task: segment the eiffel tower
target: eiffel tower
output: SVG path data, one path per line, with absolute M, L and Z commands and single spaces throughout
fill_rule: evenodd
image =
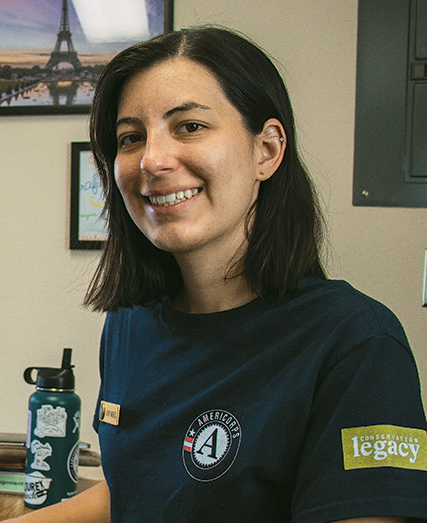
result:
M 60 26 L 55 47 L 45 68 L 46 69 L 51 71 L 56 66 L 60 63 L 70 63 L 76 71 L 82 69 L 82 65 L 73 46 L 70 29 L 68 7 L 68 0 L 62 0 L 62 12 Z M 67 45 L 67 51 L 61 51 L 61 45 L 65 41 Z

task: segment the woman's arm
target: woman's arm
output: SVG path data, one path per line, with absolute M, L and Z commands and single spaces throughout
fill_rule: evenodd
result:
M 86 523 L 110 523 L 110 499 L 108 487 L 105 481 L 104 481 L 74 497 L 63 501 L 59 503 L 30 513 L 15 519 L 8 520 L 4 523 Z

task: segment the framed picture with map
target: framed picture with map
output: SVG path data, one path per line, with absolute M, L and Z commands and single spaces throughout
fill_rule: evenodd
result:
M 70 249 L 74 250 L 79 249 L 101 249 L 103 244 L 107 237 L 106 228 L 106 216 L 102 213 L 104 205 L 104 200 L 99 177 L 92 159 L 92 155 L 89 142 L 72 142 L 71 147 L 71 190 L 70 223 Z
M 0 3 L 0 115 L 45 114 L 83 114 L 89 112 L 95 85 L 104 67 L 118 52 L 137 42 L 146 40 L 173 29 L 173 0 L 123 0 L 119 2 L 99 0 L 14 0 Z

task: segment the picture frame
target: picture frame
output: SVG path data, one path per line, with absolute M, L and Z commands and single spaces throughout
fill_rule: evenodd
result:
M 43 0 L 15 0 L 11 2 L 0 2 L 0 115 L 89 114 L 96 82 L 105 66 L 117 53 L 135 43 L 146 40 L 173 28 L 173 0 L 120 0 L 120 7 L 115 3 L 101 0 Z
M 69 246 L 71 250 L 101 249 L 106 239 L 106 217 L 102 213 L 105 201 L 102 192 L 100 180 L 93 161 L 89 142 L 71 142 L 71 187 L 70 210 L 70 239 Z

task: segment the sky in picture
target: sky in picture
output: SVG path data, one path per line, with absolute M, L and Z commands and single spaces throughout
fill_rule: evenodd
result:
M 0 65 L 8 63 L 13 66 L 37 64 L 47 62 L 49 56 L 55 45 L 60 25 L 62 10 L 62 0 L 0 0 Z M 91 44 L 85 37 L 74 9 L 72 0 L 68 0 L 69 19 L 73 45 L 83 63 L 98 63 L 108 60 L 113 55 L 134 42 L 117 42 L 98 44 Z M 150 37 L 163 32 L 163 0 L 145 0 L 146 8 L 149 21 Z M 116 0 L 117 9 L 120 9 L 120 0 Z

